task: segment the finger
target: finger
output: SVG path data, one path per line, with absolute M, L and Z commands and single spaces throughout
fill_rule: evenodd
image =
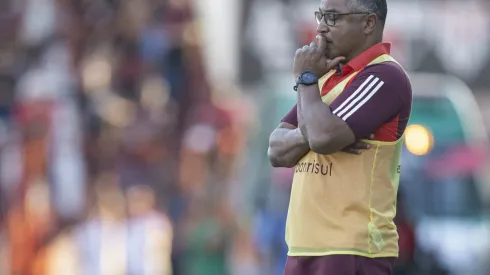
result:
M 347 148 L 350 148 L 358 150 L 365 150 L 370 148 L 370 145 L 364 142 L 358 141 L 355 143 L 354 143 Z
M 371 147 L 372 146 L 368 143 L 362 142 L 357 142 L 351 146 L 354 147 L 352 148 L 364 150 L 366 149 L 370 149 Z
M 324 51 L 326 50 L 327 46 L 327 41 L 325 36 L 321 35 L 317 35 L 316 39 L 318 40 L 318 48 Z
M 327 64 L 329 68 L 334 68 L 344 61 L 345 59 L 345 57 L 337 57 L 331 60 L 327 61 Z
M 362 154 L 362 151 L 357 149 L 352 149 L 351 154 L 359 155 Z
M 317 48 L 318 47 L 316 43 L 315 42 L 311 42 L 310 44 L 310 48 Z
M 343 151 L 343 152 L 351 154 L 360 155 L 362 152 L 363 151 L 350 147 L 346 148 Z

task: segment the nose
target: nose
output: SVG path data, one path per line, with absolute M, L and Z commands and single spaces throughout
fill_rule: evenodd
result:
M 324 34 L 329 32 L 330 30 L 328 26 L 325 22 L 324 20 L 321 20 L 320 24 L 318 24 L 317 28 L 317 32 L 320 34 Z

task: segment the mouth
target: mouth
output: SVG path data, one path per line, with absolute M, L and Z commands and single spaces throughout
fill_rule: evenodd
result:
M 333 41 L 325 36 L 320 34 L 320 35 L 317 36 L 317 39 L 322 39 L 328 44 L 332 44 L 333 42 Z

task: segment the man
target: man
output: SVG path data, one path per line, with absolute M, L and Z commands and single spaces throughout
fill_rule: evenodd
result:
M 389 55 L 390 43 L 381 43 L 387 12 L 386 0 L 324 0 L 315 15 L 318 23 L 318 43 L 314 42 L 297 51 L 294 61 L 294 74 L 297 79 L 297 104 L 270 136 L 269 158 L 274 167 L 295 167 L 286 231 L 286 240 L 289 251 L 284 274 L 327 275 L 378 275 L 391 274 L 395 259 L 398 255 L 398 236 L 394 220 L 400 169 L 400 156 L 404 133 L 411 111 L 411 87 L 409 79 L 400 65 Z

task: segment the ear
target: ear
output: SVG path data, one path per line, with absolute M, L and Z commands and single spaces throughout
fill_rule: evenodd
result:
M 378 23 L 378 19 L 376 15 L 375 14 L 371 14 L 369 15 L 368 15 L 364 22 L 364 34 L 368 35 L 372 34 L 375 30 Z

